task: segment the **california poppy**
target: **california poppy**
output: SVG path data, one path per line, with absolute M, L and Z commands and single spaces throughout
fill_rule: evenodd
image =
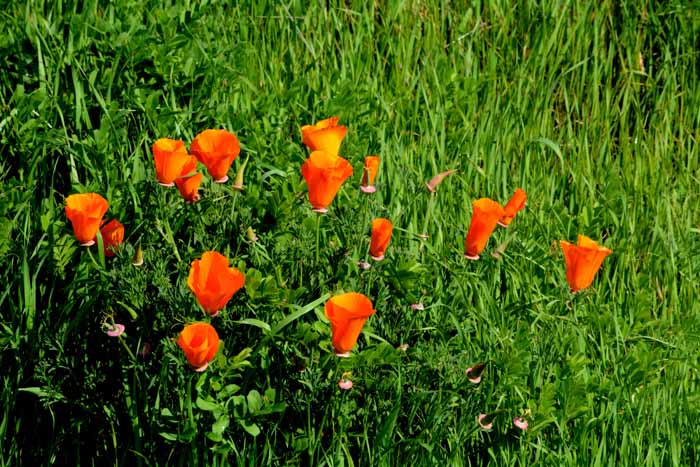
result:
M 504 214 L 504 210 L 500 204 L 488 198 L 482 198 L 473 202 L 473 212 L 470 227 L 465 240 L 465 258 L 475 260 L 479 259 L 479 254 L 485 247 L 491 234 L 495 228 L 498 221 Z
M 197 166 L 197 160 L 195 156 L 188 156 L 189 159 L 182 169 L 179 177 L 174 180 L 182 197 L 188 202 L 195 202 L 199 200 L 200 196 L 198 192 L 201 182 L 203 178 L 203 174 L 199 173 L 195 173 Z
M 220 343 L 219 337 L 214 327 L 207 323 L 199 322 L 185 326 L 179 335 L 177 342 L 178 346 L 182 349 L 189 363 L 195 370 L 200 372 L 205 370 L 210 362 L 217 353 Z
M 233 162 L 238 156 L 240 152 L 240 145 L 238 139 L 234 134 L 223 129 L 208 129 L 198 134 L 192 142 L 190 150 L 196 157 L 207 169 L 209 173 L 217 183 L 223 183 L 227 181 L 228 177 L 227 173 Z
M 245 280 L 244 274 L 234 267 L 229 267 L 227 258 L 217 252 L 210 251 L 203 253 L 201 259 L 194 260 L 191 265 L 187 283 L 204 310 L 213 317 L 222 309 L 235 293 L 243 287 Z
M 565 259 L 567 280 L 573 293 L 590 286 L 603 261 L 613 251 L 604 247 L 600 246 L 593 240 L 583 235 L 578 235 L 578 239 L 577 246 L 561 239 L 560 244 L 564 254 Z
M 366 156 L 364 160 L 363 175 L 361 185 L 361 190 L 365 193 L 372 193 L 376 191 L 376 187 L 374 185 L 374 181 L 376 177 L 378 170 L 380 162 L 380 158 L 377 156 Z
M 332 117 L 320 121 L 313 125 L 305 125 L 301 127 L 302 137 L 302 142 L 312 151 L 322 150 L 332 155 L 338 156 L 340 146 L 347 132 L 347 128 L 342 125 L 338 125 L 339 117 Z
M 155 141 L 152 148 L 155 163 L 156 175 L 158 180 L 161 185 L 170 187 L 174 185 L 174 181 L 181 173 L 183 167 L 188 161 L 189 157 L 183 141 L 164 138 L 162 138 Z
M 332 335 L 332 343 L 337 356 L 349 356 L 349 352 L 352 350 L 368 317 L 375 313 L 371 301 L 365 295 L 358 293 L 351 292 L 332 297 L 325 303 L 325 315 L 330 319 Z
M 90 246 L 94 244 L 94 240 L 102 222 L 102 219 L 108 208 L 108 201 L 98 194 L 94 193 L 73 194 L 66 198 L 66 204 L 65 211 L 67 217 L 71 222 L 75 236 L 82 246 Z
M 382 218 L 378 218 L 372 221 L 372 227 L 370 249 L 370 256 L 376 261 L 384 260 L 384 255 L 391 238 L 393 225 L 389 220 Z
M 115 256 L 115 252 L 122 243 L 124 238 L 124 234 L 125 230 L 123 225 L 116 219 L 113 219 L 102 227 L 100 230 L 103 240 L 104 254 L 108 257 Z
M 525 191 L 520 188 L 518 188 L 508 202 L 504 208 L 505 214 L 499 219 L 498 224 L 503 227 L 507 227 L 513 219 L 518 212 L 524 208 L 527 197 Z
M 324 151 L 313 151 L 308 159 L 303 163 L 301 170 L 308 186 L 309 199 L 314 211 L 322 213 L 327 212 L 327 208 L 333 200 L 340 188 L 343 182 L 354 172 L 349 162 L 341 157 L 330 154 Z

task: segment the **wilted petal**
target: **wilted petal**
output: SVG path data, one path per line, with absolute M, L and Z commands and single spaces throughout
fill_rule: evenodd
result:
M 457 172 L 457 169 L 450 169 L 435 176 L 429 181 L 425 184 L 431 193 L 435 193 L 438 185 L 448 176 Z
M 513 420 L 514 425 L 521 430 L 524 431 L 528 429 L 529 424 L 527 420 L 521 417 L 515 417 Z

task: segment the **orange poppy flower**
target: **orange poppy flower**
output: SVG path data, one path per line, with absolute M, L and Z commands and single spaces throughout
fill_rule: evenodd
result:
M 210 251 L 204 253 L 201 258 L 192 262 L 187 283 L 204 310 L 213 317 L 222 309 L 235 293 L 243 287 L 245 280 L 244 274 L 234 267 L 229 267 L 227 258 L 217 252 Z
M 115 218 L 103 226 L 100 230 L 103 240 L 104 253 L 106 257 L 111 257 L 115 256 L 115 252 L 122 243 L 124 238 L 124 234 L 125 230 L 123 225 Z
M 504 209 L 499 203 L 487 198 L 482 198 L 473 202 L 473 212 L 470 227 L 465 240 L 465 258 L 475 260 L 479 259 L 479 254 L 485 247 L 491 234 L 495 228 L 498 221 L 505 213 Z
M 378 218 L 372 221 L 372 228 L 370 248 L 370 256 L 376 261 L 384 260 L 384 254 L 391 238 L 393 225 L 389 220 L 382 218 Z
M 374 181 L 378 172 L 380 162 L 380 158 L 377 156 L 365 156 L 364 162 L 363 175 L 361 185 L 361 190 L 365 193 L 373 193 L 376 191 L 376 187 L 374 185 Z
M 223 183 L 227 181 L 228 177 L 227 173 L 233 162 L 238 156 L 240 152 L 240 145 L 236 136 L 224 129 L 208 129 L 198 134 L 192 142 L 190 150 L 203 165 L 205 165 L 209 173 L 217 183 Z
M 108 201 L 98 194 L 94 193 L 69 195 L 66 199 L 65 213 L 67 217 L 71 222 L 75 236 L 82 246 L 90 246 L 94 244 L 94 240 L 102 222 L 102 219 L 108 208 Z
M 376 313 L 371 302 L 364 294 L 350 292 L 335 296 L 329 299 L 325 305 L 325 315 L 330 319 L 332 335 L 332 343 L 337 355 L 346 357 L 353 348 L 368 317 Z
M 200 198 L 198 191 L 203 178 L 203 174 L 197 173 L 191 174 L 196 171 L 197 165 L 197 160 L 195 156 L 188 156 L 189 159 L 182 169 L 179 177 L 175 179 L 175 183 L 182 197 L 188 202 L 197 202 Z
M 561 239 L 560 244 L 565 257 L 567 280 L 573 293 L 590 286 L 603 261 L 613 251 L 604 247 L 600 246 L 593 240 L 583 235 L 578 235 L 578 239 L 577 246 Z
M 525 191 L 520 188 L 518 188 L 508 202 L 504 208 L 505 214 L 499 219 L 498 224 L 503 227 L 507 227 L 513 219 L 518 212 L 524 208 L 527 197 Z
M 309 199 L 314 211 L 321 213 L 327 212 L 327 208 L 333 200 L 340 188 L 343 182 L 354 172 L 349 162 L 341 157 L 330 154 L 324 151 L 313 151 L 301 168 L 302 174 L 306 181 L 308 186 Z
M 313 125 L 306 125 L 301 127 L 302 137 L 302 142 L 312 151 L 322 150 L 332 155 L 338 156 L 340 146 L 347 132 L 347 128 L 342 125 L 338 125 L 339 117 L 332 117 L 320 121 Z
M 158 180 L 161 185 L 170 187 L 174 185 L 174 181 L 180 174 L 184 165 L 188 162 L 189 157 L 183 141 L 164 138 L 162 138 L 155 141 L 152 148 L 155 163 L 156 175 Z
M 199 322 L 185 326 L 179 335 L 177 342 L 178 346 L 182 349 L 190 365 L 198 372 L 204 371 L 208 366 L 209 362 L 213 359 L 217 352 L 220 344 L 220 339 L 214 327 L 207 323 Z

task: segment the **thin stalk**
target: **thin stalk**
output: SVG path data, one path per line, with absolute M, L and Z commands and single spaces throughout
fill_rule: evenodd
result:
M 322 214 L 317 214 L 316 225 L 316 237 L 315 258 L 315 266 L 318 266 L 319 260 L 319 248 L 320 230 L 320 226 Z

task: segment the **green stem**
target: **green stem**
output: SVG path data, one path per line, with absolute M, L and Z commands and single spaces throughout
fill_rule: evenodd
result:
M 133 363 L 134 361 L 135 363 L 136 359 L 134 355 L 127 345 L 124 339 L 120 336 L 119 335 L 119 340 L 130 356 L 130 357 Z
M 318 266 L 319 260 L 319 247 L 320 229 L 320 225 L 322 214 L 317 214 L 316 231 L 316 238 L 315 259 L 315 266 Z

